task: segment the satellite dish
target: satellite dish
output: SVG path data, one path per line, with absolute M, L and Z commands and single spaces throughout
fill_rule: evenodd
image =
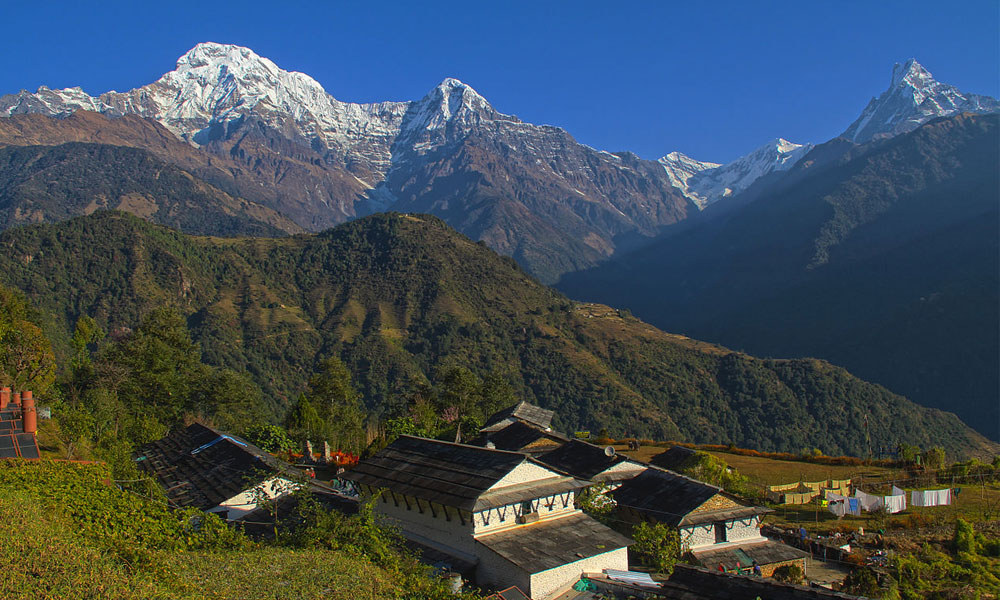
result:
M 607 446 L 604 451 L 605 455 L 609 457 L 613 457 L 616 453 L 615 449 L 611 446 Z

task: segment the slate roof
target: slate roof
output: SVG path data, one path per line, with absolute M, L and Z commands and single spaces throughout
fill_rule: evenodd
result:
M 563 491 L 585 486 L 572 478 L 554 474 L 552 479 L 487 494 L 486 491 L 523 462 L 532 460 L 522 454 L 404 435 L 370 458 L 361 461 L 340 477 L 362 485 L 388 489 L 397 493 L 470 511 L 477 511 L 497 506 L 496 501 L 509 499 L 505 495 L 520 493 L 524 499 L 538 497 L 542 486 L 556 486 Z
M 583 514 L 578 513 L 573 515 L 477 537 L 477 541 L 495 553 L 527 572 L 533 574 L 628 546 L 634 541 Z
M 559 448 L 539 456 L 538 461 L 578 478 L 587 479 L 593 479 L 604 471 L 623 462 L 630 461 L 627 457 L 616 453 L 611 456 L 606 455 L 605 448 L 580 440 L 572 440 Z M 631 474 L 624 478 L 632 478 Z
M 693 449 L 681 446 L 673 446 L 664 452 L 657 455 L 649 460 L 649 464 L 662 468 L 675 471 L 684 464 L 687 459 L 697 452 Z
M 13 458 L 36 459 L 40 458 L 36 437 L 33 433 L 23 433 L 23 423 L 20 408 L 9 406 L 0 412 L 0 458 Z
M 717 549 L 710 547 L 691 551 L 692 555 L 703 565 L 707 568 L 716 568 L 720 563 L 727 569 L 736 569 L 750 567 L 755 560 L 759 565 L 763 565 L 805 558 L 809 555 L 803 551 L 779 542 L 768 540 L 755 543 L 741 544 Z
M 292 479 L 303 478 L 304 474 L 276 459 L 259 448 L 239 438 L 197 423 L 171 433 L 162 439 L 140 447 L 133 456 L 140 470 L 156 477 L 172 505 L 208 510 L 277 474 L 283 474 Z
M 752 506 L 740 507 L 692 513 L 685 516 L 679 524 L 682 526 L 695 525 L 703 523 L 740 519 L 774 512 L 774 510 L 768 508 Z
M 521 451 L 530 445 L 540 440 L 547 439 L 560 444 L 567 442 L 568 438 L 554 431 L 548 431 L 536 425 L 519 421 L 514 422 L 495 430 L 485 431 L 472 442 L 475 445 L 486 446 L 487 442 L 492 442 L 496 450 Z
M 723 573 L 704 568 L 678 563 L 669 578 L 661 582 L 661 588 L 656 592 L 660 597 L 670 600 L 744 600 L 758 597 L 770 600 L 858 600 L 860 597 L 827 590 L 777 582 L 772 579 Z
M 654 467 L 650 467 L 644 472 L 622 484 L 622 486 L 610 493 L 620 507 L 625 507 L 646 513 L 657 520 L 672 526 L 679 526 L 685 517 L 704 502 L 722 491 L 721 488 L 705 483 L 665 470 Z
M 493 426 L 498 424 L 506 419 L 513 419 L 533 424 L 543 429 L 547 429 L 551 427 L 551 422 L 554 415 L 554 411 L 541 408 L 535 405 L 523 401 L 515 405 L 491 415 L 488 419 L 482 431 L 491 431 Z

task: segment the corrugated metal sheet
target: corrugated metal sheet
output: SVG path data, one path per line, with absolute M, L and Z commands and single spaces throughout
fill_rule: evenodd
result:
M 661 585 L 654 581 L 650 574 L 646 573 L 630 571 L 625 571 L 613 569 L 604 569 L 604 574 L 608 576 L 610 579 L 644 587 L 651 587 L 657 588 Z

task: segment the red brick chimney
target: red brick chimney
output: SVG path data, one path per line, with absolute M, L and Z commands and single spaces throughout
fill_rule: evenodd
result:
M 19 392 L 13 392 L 13 404 L 18 407 L 20 408 L 21 406 L 21 393 Z
M 32 391 L 24 391 L 22 397 L 23 405 L 22 409 L 23 415 L 23 431 L 26 433 L 35 433 L 37 430 L 37 416 Z
M 10 402 L 11 394 L 11 389 L 8 387 L 3 387 L 0 391 L 0 410 L 5 410 Z

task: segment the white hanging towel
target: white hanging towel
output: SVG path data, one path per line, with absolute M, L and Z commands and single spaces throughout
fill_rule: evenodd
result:
M 952 504 L 952 489 L 912 491 L 911 500 L 912 505 L 926 507 L 948 505 Z
M 883 501 L 886 511 L 891 514 L 899 513 L 906 509 L 906 498 L 905 493 L 884 496 Z

